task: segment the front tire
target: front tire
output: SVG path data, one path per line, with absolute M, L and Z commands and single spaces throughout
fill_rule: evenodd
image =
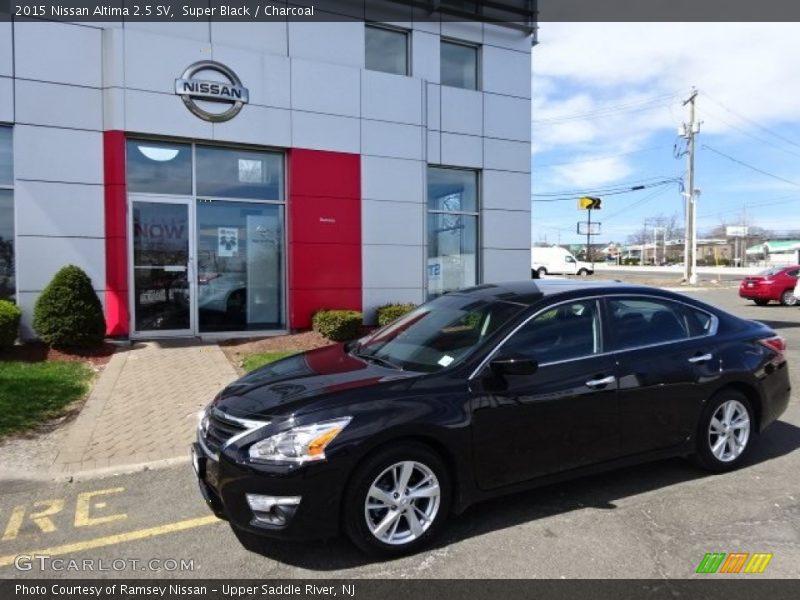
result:
M 578 276 L 584 277 L 589 275 L 589 271 L 587 269 L 583 269 L 583 268 L 578 271 Z
M 345 495 L 343 511 L 343 523 L 345 531 L 354 544 L 367 554 L 384 557 L 393 557 L 416 552 L 430 542 L 441 529 L 449 513 L 451 497 L 450 477 L 441 458 L 426 445 L 408 442 L 381 450 L 358 467 Z
M 783 292 L 780 299 L 781 304 L 785 306 L 795 306 L 798 301 L 794 294 L 794 290 L 790 289 Z
M 696 439 L 697 448 L 695 457 L 698 464 L 705 469 L 714 472 L 727 472 L 739 467 L 751 450 L 757 434 L 753 408 L 749 399 L 743 394 L 735 390 L 723 390 L 711 398 L 702 413 L 698 427 Z

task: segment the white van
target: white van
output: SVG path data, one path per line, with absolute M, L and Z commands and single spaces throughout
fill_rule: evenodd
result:
M 562 247 L 558 246 L 550 247 L 532 247 L 531 252 L 531 271 L 533 279 L 549 274 L 560 274 L 579 275 L 583 276 L 593 274 L 594 270 L 591 264 L 579 261 L 568 251 Z

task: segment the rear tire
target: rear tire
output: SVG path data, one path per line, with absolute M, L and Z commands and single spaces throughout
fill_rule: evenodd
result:
M 781 295 L 780 301 L 782 305 L 787 306 L 795 306 L 798 301 L 794 294 L 794 289 L 790 289 L 784 291 Z
M 544 267 L 539 267 L 537 271 L 540 278 L 546 275 L 547 275 L 547 269 Z
M 754 303 L 759 306 L 766 306 L 769 302 L 769 300 L 761 299 L 754 299 Z
M 343 527 L 348 536 L 362 551 L 373 556 L 392 557 L 413 553 L 425 546 L 438 534 L 447 519 L 451 500 L 451 486 L 449 474 L 441 458 L 427 446 L 411 441 L 381 449 L 357 468 L 344 496 Z
M 726 472 L 738 468 L 746 458 L 755 442 L 757 436 L 755 416 L 750 400 L 741 392 L 730 388 L 716 393 L 708 402 L 701 415 L 696 432 L 696 453 L 694 458 L 698 465 L 711 472 Z

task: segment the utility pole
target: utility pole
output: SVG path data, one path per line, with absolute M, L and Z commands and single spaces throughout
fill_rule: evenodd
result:
M 688 143 L 687 151 L 688 159 L 688 192 L 685 192 L 686 200 L 686 220 L 684 266 L 684 280 L 693 285 L 697 283 L 696 262 L 697 241 L 696 218 L 696 193 L 694 179 L 695 137 L 699 132 L 699 125 L 696 121 L 695 108 L 695 102 L 698 93 L 696 89 L 692 88 L 691 96 L 682 103 L 689 108 L 689 122 L 681 127 L 681 136 L 687 139 Z
M 586 241 L 586 257 L 587 261 L 591 260 L 592 269 L 594 270 L 594 262 L 592 258 L 591 249 L 591 217 L 592 209 L 591 207 L 587 209 L 587 228 Z

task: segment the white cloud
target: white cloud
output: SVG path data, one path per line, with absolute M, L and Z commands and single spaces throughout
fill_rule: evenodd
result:
M 780 133 L 782 124 L 800 119 L 800 69 L 791 68 L 800 52 L 800 23 L 676 23 L 568 24 L 542 23 L 539 44 L 533 51 L 533 140 L 536 153 L 565 149 L 575 159 L 634 151 L 652 143 L 653 134 L 675 131 L 686 115 L 681 103 L 693 84 L 699 88 L 698 113 L 704 134 L 738 134 L 732 124 L 752 130 L 748 125 L 712 101 L 720 102 L 734 111 Z M 548 183 L 579 186 L 607 183 L 630 174 L 630 156 L 559 168 L 547 177 Z M 651 110 L 618 111 L 612 107 L 648 108 L 647 99 L 673 94 Z M 597 117 L 574 119 L 569 117 L 594 112 Z

